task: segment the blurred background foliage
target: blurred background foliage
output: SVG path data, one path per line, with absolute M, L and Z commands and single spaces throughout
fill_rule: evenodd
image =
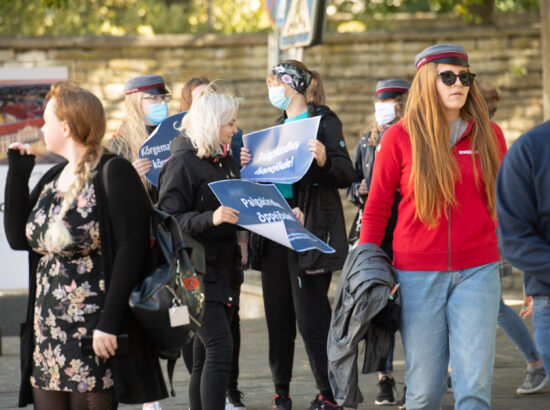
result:
M 210 32 L 224 34 L 251 32 L 263 32 L 272 28 L 272 22 L 267 9 L 277 2 L 273 0 L 0 0 L 0 35 L 36 36 L 87 35 L 110 35 L 119 36 L 136 34 L 143 35 L 182 33 L 198 34 Z M 458 15 L 473 24 L 491 24 L 495 13 L 522 12 L 539 9 L 539 0 L 461 0 L 457 1 L 443 0 L 327 0 L 328 31 L 363 31 L 371 28 L 384 27 L 384 22 L 390 21 L 400 15 L 436 14 Z

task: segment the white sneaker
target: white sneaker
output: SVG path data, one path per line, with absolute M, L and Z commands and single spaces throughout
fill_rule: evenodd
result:
M 159 402 L 158 401 L 154 401 L 156 402 L 148 403 L 144 404 L 142 408 L 142 410 L 162 410 Z
M 242 402 L 242 397 L 243 395 L 239 390 L 232 392 L 227 392 L 226 395 L 225 410 L 246 410 L 245 406 Z

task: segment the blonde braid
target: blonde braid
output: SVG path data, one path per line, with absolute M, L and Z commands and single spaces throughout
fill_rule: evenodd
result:
M 53 223 L 50 226 L 44 237 L 44 243 L 47 249 L 53 252 L 59 252 L 73 243 L 73 239 L 68 229 L 63 220 L 69 210 L 74 203 L 78 196 L 94 176 L 96 172 L 92 172 L 92 167 L 103 152 L 103 147 L 100 145 L 91 145 L 86 147 L 75 172 L 75 178 L 64 195 L 61 204 L 61 208 Z

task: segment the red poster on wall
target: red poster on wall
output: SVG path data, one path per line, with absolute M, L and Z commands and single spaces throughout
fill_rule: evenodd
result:
M 40 129 L 44 123 L 42 118 L 45 104 L 45 97 L 53 83 L 67 80 L 67 67 L 36 67 L 30 68 L 12 67 L 8 68 L 2 67 L 0 71 L 0 163 L 5 163 L 7 148 L 12 142 L 17 141 L 32 144 L 38 155 L 46 153 L 42 141 L 42 134 Z

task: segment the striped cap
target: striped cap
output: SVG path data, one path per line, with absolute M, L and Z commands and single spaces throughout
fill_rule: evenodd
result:
M 469 67 L 468 56 L 465 50 L 462 46 L 453 44 L 437 44 L 422 50 L 415 58 L 415 63 L 417 71 L 424 63 L 435 62 Z
M 169 94 L 169 91 L 166 89 L 164 79 L 159 75 L 146 75 L 133 78 L 129 80 L 125 83 L 125 93 L 126 95 L 138 92 L 145 92 L 149 94 Z
M 376 99 L 387 99 L 396 97 L 397 95 L 405 93 L 409 91 L 410 85 L 408 81 L 401 79 L 389 79 L 378 81 L 376 87 Z

